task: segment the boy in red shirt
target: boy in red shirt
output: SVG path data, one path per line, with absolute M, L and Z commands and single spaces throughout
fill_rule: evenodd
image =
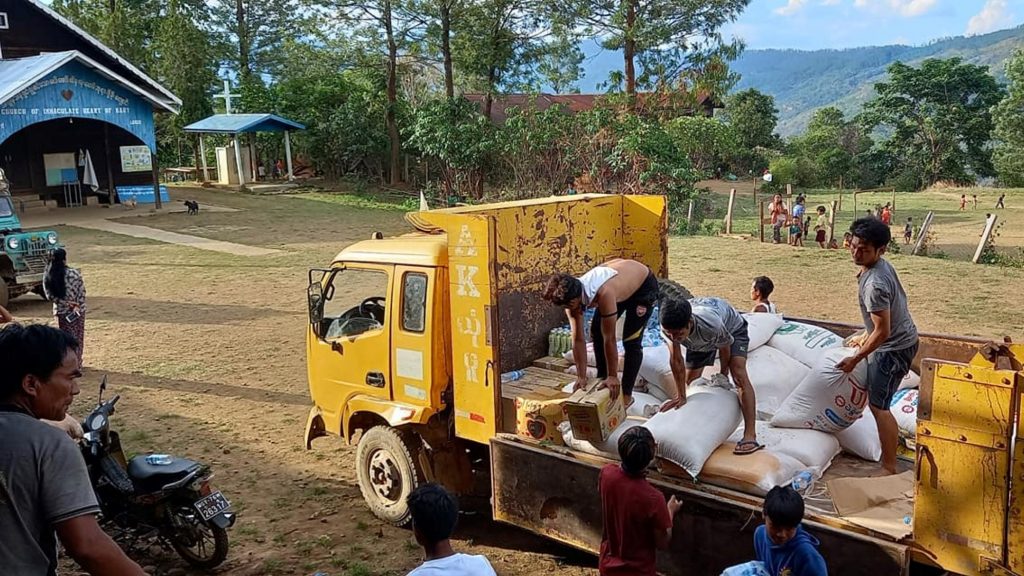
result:
M 656 549 L 668 548 L 671 537 L 673 518 L 682 505 L 673 495 L 666 505 L 664 495 L 645 480 L 645 471 L 654 457 L 656 445 L 651 431 L 639 425 L 623 433 L 617 443 L 621 465 L 609 464 L 601 470 L 599 482 L 603 516 L 603 535 L 600 549 L 599 572 L 601 576 L 622 575 L 656 575 Z

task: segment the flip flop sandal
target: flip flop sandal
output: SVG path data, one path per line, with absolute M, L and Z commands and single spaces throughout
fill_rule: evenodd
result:
M 734 455 L 748 455 L 756 452 L 766 447 L 757 442 L 748 440 L 749 441 L 742 441 L 737 443 L 733 451 Z M 741 447 L 746 447 L 753 446 L 753 448 L 745 449 Z

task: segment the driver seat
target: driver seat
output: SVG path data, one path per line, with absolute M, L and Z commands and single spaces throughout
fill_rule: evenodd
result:
M 166 465 L 154 465 L 146 462 L 147 455 L 140 455 L 132 458 L 128 464 L 128 474 L 133 481 L 137 490 L 146 493 L 159 491 L 169 484 L 182 479 L 200 467 L 200 463 L 188 459 L 173 457 L 171 462 Z

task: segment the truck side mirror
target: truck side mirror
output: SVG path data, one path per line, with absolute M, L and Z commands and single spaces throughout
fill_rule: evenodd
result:
M 322 286 L 319 281 L 311 281 L 307 289 L 307 295 L 309 319 L 311 324 L 318 329 L 323 319 L 323 295 Z

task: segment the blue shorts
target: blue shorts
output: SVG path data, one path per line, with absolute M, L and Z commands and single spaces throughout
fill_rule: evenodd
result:
M 915 343 L 911 346 L 900 350 L 888 351 L 875 351 L 868 356 L 867 384 L 869 393 L 869 402 L 872 407 L 882 410 L 888 410 L 900 383 L 910 371 L 911 364 L 918 350 L 919 344 Z

